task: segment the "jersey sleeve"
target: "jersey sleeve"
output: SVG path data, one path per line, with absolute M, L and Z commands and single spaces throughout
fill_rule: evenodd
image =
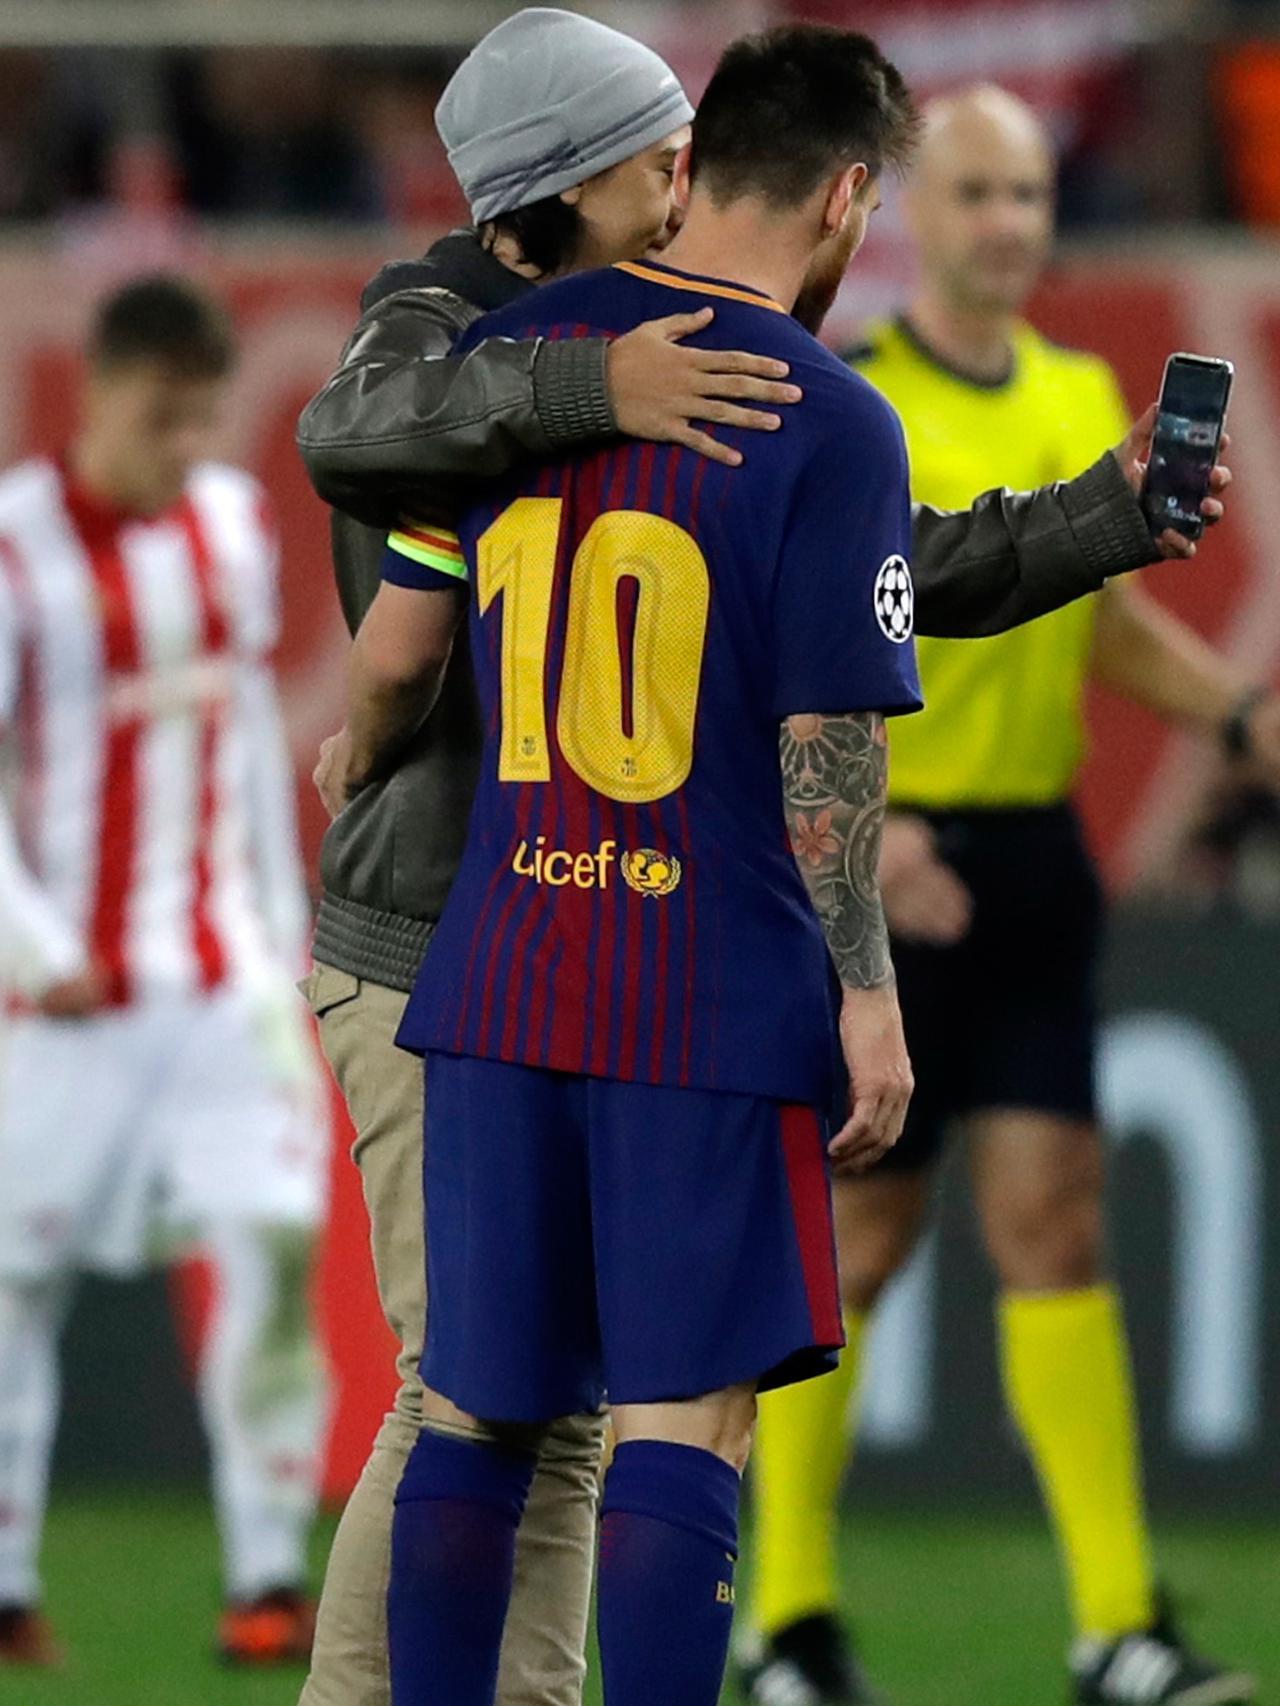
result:
M 248 632 L 249 648 L 256 656 L 267 657 L 274 653 L 280 643 L 282 628 L 281 593 L 282 546 L 280 530 L 273 506 L 265 490 L 255 483 L 253 495 L 254 519 L 259 549 L 258 558 L 259 573 L 256 586 L 256 597 Z
M 0 762 L 0 990 L 11 989 L 37 1000 L 50 986 L 83 970 L 89 957 L 82 939 L 25 863 L 10 808 L 7 768 Z M 0 540 L 0 737 L 15 719 L 18 711 L 22 638 L 19 603 L 6 570 L 4 542 Z
M 237 680 L 237 704 L 247 757 L 245 798 L 258 900 L 272 951 L 294 976 L 305 970 L 311 923 L 297 822 L 294 772 L 282 707 L 274 675 L 266 662 L 257 658 L 240 663 Z
M 469 578 L 469 570 L 457 534 L 446 528 L 402 518 L 399 527 L 388 535 L 382 566 L 382 579 L 396 585 L 416 590 L 435 590 L 465 587 Z
M 913 640 L 913 591 L 910 568 L 911 518 L 907 456 L 901 426 L 891 408 L 866 387 L 856 404 L 806 457 L 797 480 L 774 585 L 773 612 L 776 662 L 772 709 L 779 719 L 805 711 L 832 715 L 871 711 L 895 714 L 918 710 L 922 704 Z

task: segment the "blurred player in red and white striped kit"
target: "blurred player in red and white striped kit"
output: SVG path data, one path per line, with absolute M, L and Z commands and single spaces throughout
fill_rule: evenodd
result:
M 260 487 L 242 470 L 205 460 L 235 355 L 221 311 L 181 280 L 153 277 L 124 288 L 101 307 L 91 339 L 81 429 L 63 459 L 32 459 L 0 475 L 0 753 L 0 980 L 11 992 L 0 1052 L 0 1663 L 52 1663 L 58 1652 L 41 1609 L 37 1557 L 58 1402 L 57 1341 L 77 1271 L 131 1272 L 152 1256 L 197 1246 L 215 1263 L 217 1305 L 201 1363 L 200 1398 L 211 1449 L 228 1603 L 218 1638 L 225 1657 L 256 1663 L 305 1655 L 313 1619 L 302 1585 L 328 1395 L 307 1301 L 312 1248 L 325 1203 L 326 1131 L 320 1080 L 293 982 L 305 963 L 309 919 L 294 818 L 292 775 L 268 659 L 277 635 L 277 543 Z

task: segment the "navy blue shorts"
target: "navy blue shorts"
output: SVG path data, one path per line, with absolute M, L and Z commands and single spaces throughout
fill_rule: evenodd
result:
M 536 1422 L 616 1404 L 686 1399 L 756 1380 L 764 1390 L 830 1370 L 842 1342 L 824 1122 L 815 1110 L 747 1096 L 617 1082 L 467 1057 L 426 1056 L 425 1174 L 429 1304 L 423 1378 L 462 1409 L 485 1420 Z
M 1095 1118 L 1096 976 L 1104 919 L 1102 892 L 1073 809 L 1062 804 L 1048 808 L 920 812 L 934 828 L 940 852 L 974 895 L 974 919 L 969 935 L 955 947 L 939 948 L 894 940 L 893 951 L 907 1043 L 917 1085 L 902 1137 L 878 1167 L 888 1170 L 918 1170 L 936 1161 L 951 1120 L 982 1110 L 1024 1108 L 1088 1122 Z

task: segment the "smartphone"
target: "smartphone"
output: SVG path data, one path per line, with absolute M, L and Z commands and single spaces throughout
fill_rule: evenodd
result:
M 1184 353 L 1171 354 L 1166 365 L 1155 429 L 1141 502 L 1154 538 L 1170 527 L 1193 541 L 1200 537 L 1205 526 L 1199 507 L 1208 494 L 1210 474 L 1217 461 L 1233 377 L 1231 362 Z

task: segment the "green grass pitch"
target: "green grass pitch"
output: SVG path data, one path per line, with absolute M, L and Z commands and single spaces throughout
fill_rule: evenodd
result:
M 895 1706 L 1058 1706 L 1066 1699 L 1060 1658 L 1066 1633 L 1059 1584 L 1047 1533 L 1034 1514 L 941 1515 L 877 1512 L 859 1514 L 846 1530 L 843 1564 L 849 1605 L 857 1616 L 867 1659 Z M 49 1607 L 70 1653 L 68 1667 L 58 1675 L 0 1670 L 0 1706 L 294 1706 L 301 1681 L 299 1672 L 255 1676 L 220 1670 L 209 1657 L 217 1599 L 214 1540 L 206 1506 L 196 1494 L 120 1494 L 55 1498 L 46 1551 Z M 1280 1706 L 1280 1583 L 1275 1522 L 1250 1525 L 1186 1520 L 1161 1524 L 1161 1563 L 1185 1603 L 1196 1638 L 1217 1655 L 1252 1666 L 1263 1682 L 1263 1705 Z M 332 1529 L 328 1524 L 317 1537 L 317 1573 Z M 738 1706 L 738 1695 L 729 1689 L 723 1706 Z M 595 1706 L 600 1696 L 593 1681 L 587 1700 Z

